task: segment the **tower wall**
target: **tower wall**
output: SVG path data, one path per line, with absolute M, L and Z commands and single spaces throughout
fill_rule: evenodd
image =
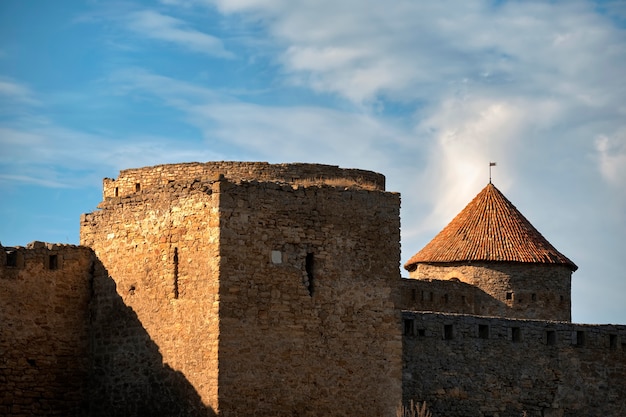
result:
M 247 415 L 253 410 L 257 416 L 297 415 L 393 415 L 401 397 L 401 334 L 399 314 L 393 302 L 399 276 L 399 195 L 385 192 L 383 175 L 320 165 L 318 173 L 308 164 L 277 166 L 254 163 L 200 164 L 199 169 L 221 167 L 212 178 L 201 178 L 186 164 L 123 172 L 116 181 L 118 197 L 105 197 L 98 210 L 81 219 L 81 243 L 93 248 L 99 261 L 92 306 L 94 366 L 104 370 L 94 377 L 90 395 L 92 415 L 137 415 L 144 406 L 162 412 L 181 399 L 192 415 Z M 250 176 L 265 168 L 275 179 L 279 172 L 288 182 L 246 181 L 226 169 L 246 167 Z M 181 178 L 167 179 L 162 173 L 182 169 Z M 141 176 L 140 186 L 125 192 L 122 183 L 132 184 Z M 176 394 L 168 401 L 163 400 L 172 390 Z
M 371 189 L 385 190 L 385 177 L 381 174 L 366 170 L 338 168 L 338 166 L 315 164 L 296 163 L 286 164 L 271 164 L 264 162 L 238 162 L 223 161 L 219 162 L 170 164 L 123 170 L 116 179 L 104 178 L 103 183 L 103 198 L 120 197 L 130 195 L 176 181 L 199 181 L 203 182 L 215 180 L 222 176 L 236 182 L 243 180 L 247 181 L 278 182 L 302 185 L 322 184 L 329 183 L 334 185 L 355 186 Z
M 399 280 L 399 198 L 398 194 L 323 186 L 295 187 L 273 183 L 222 183 L 220 190 L 221 235 L 220 294 L 220 411 L 226 417 L 246 414 L 246 410 L 255 410 L 256 416 L 338 416 L 349 415 L 392 416 L 401 399 L 401 348 L 399 311 L 394 308 L 392 294 Z
M 99 211 L 85 215 L 81 220 L 81 243 L 92 248 L 99 259 L 100 269 L 96 283 L 92 305 L 92 321 L 94 366 L 102 371 L 94 374 L 91 398 L 93 415 L 158 415 L 210 415 L 218 406 L 219 276 L 220 259 L 218 198 L 213 192 L 213 183 L 183 182 L 170 183 L 124 197 L 110 198 L 101 203 Z
M 416 269 L 410 273 L 410 277 L 415 279 L 458 280 L 476 287 L 492 297 L 494 301 L 502 306 L 501 313 L 502 317 L 567 321 L 571 321 L 571 269 L 564 265 L 500 262 L 473 262 L 469 263 L 436 263 L 431 264 L 419 263 Z
M 42 242 L 33 242 L 26 247 L 8 248 L 0 247 L 0 415 L 10 417 L 37 415 L 58 416 L 80 416 L 85 414 L 85 389 L 88 372 L 88 305 L 90 293 L 91 269 L 94 259 L 91 251 L 87 248 L 68 245 L 46 244 Z

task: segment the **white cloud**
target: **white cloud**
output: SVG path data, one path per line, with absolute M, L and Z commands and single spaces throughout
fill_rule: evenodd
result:
M 3 97 L 15 103 L 30 105 L 36 105 L 40 104 L 29 87 L 25 85 L 7 78 L 0 77 L 0 98 Z
M 610 183 L 626 194 L 626 165 L 626 128 L 611 136 L 600 135 L 596 138 L 595 143 L 600 172 L 605 179 Z
M 225 49 L 221 40 L 216 37 L 192 28 L 189 24 L 182 20 L 151 10 L 144 10 L 132 12 L 125 18 L 128 29 L 129 29 L 145 37 L 159 40 L 171 43 L 188 49 L 192 51 L 216 56 L 224 58 L 232 58 L 233 54 Z

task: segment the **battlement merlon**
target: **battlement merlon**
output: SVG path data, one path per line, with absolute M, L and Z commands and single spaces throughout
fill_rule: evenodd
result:
M 129 195 L 171 182 L 178 181 L 188 181 L 196 179 L 203 181 L 213 181 L 223 177 L 231 181 L 248 181 L 279 182 L 303 186 L 324 184 L 385 191 L 385 176 L 377 172 L 357 169 L 347 169 L 332 165 L 301 163 L 270 164 L 266 162 L 242 162 L 220 161 L 219 162 L 167 164 L 140 168 L 122 170 L 116 179 L 107 178 L 103 179 L 103 198 L 120 197 Z

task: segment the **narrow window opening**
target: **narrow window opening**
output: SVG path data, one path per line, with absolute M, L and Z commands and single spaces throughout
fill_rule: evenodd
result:
M 412 301 L 415 301 L 416 299 L 416 289 L 412 289 L 411 292 L 411 297 Z
M 12 267 L 16 267 L 17 265 L 17 252 L 15 251 L 7 251 L 6 254 L 6 266 Z
M 305 263 L 305 269 L 307 276 L 308 280 L 307 284 L 307 288 L 310 296 L 313 296 L 314 290 L 314 253 L 307 253 Z
M 430 292 L 429 295 L 429 301 L 433 301 L 434 297 L 434 296 L 433 292 Z
M 421 301 L 425 301 L 425 295 L 424 291 L 421 291 Z
M 534 301 L 532 302 L 537 301 L 537 295 L 536 293 L 532 293 L 531 296 L 531 300 Z
M 119 196 L 119 188 L 117 187 L 115 187 L 114 192 L 114 196 L 117 197 Z
M 564 302 L 564 296 L 562 295 L 560 295 L 560 302 Z
M 577 331 L 576 334 L 576 346 L 584 346 L 585 342 L 585 332 L 583 331 Z
M 511 330 L 511 340 L 514 342 L 520 342 L 521 340 L 521 329 L 518 327 L 512 327 Z
M 513 292 L 506 292 L 506 300 L 512 300 L 513 298 Z
M 617 344 L 618 338 L 616 334 L 610 334 L 609 337 L 609 343 L 610 349 L 617 349 Z
M 466 298 L 463 294 L 463 296 L 461 296 L 461 300 L 464 305 L 466 304 Z
M 452 340 L 453 338 L 453 325 L 444 325 L 444 339 L 447 340 Z
M 141 186 L 140 183 L 135 183 L 135 192 L 139 192 L 141 190 Z
M 479 338 L 484 339 L 489 339 L 489 327 L 488 325 L 480 324 L 478 328 L 478 332 Z
M 173 294 L 175 299 L 179 299 L 179 280 L 178 282 L 179 274 L 179 263 L 178 248 L 176 247 L 174 248 L 173 263 L 173 273 L 174 277 L 173 284 Z
M 409 336 L 414 334 L 414 320 L 412 319 L 404 319 L 403 322 L 403 334 Z
M 54 254 L 55 255 L 49 255 L 48 260 L 48 269 L 53 270 L 59 269 L 58 268 L 58 255 Z
M 449 296 L 448 294 L 444 294 L 444 302 L 446 305 L 449 301 Z
M 547 332 L 546 330 L 546 344 L 551 346 L 556 344 L 556 331 L 552 330 L 548 330 Z

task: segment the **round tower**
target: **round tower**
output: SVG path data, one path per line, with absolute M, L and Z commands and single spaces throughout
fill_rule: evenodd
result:
M 457 280 L 476 286 L 502 304 L 504 314 L 508 317 L 533 319 L 571 321 L 571 275 L 578 267 L 551 245 L 498 189 L 490 182 L 437 236 L 404 265 L 411 278 L 420 279 Z

